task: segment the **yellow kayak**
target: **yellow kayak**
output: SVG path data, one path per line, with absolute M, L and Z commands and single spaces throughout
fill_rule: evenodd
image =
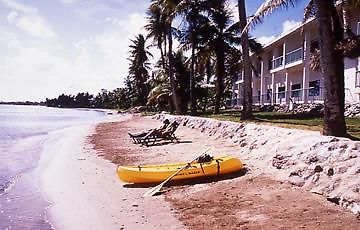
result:
M 132 183 L 152 183 L 161 182 L 165 180 L 181 168 L 189 164 L 185 162 L 183 163 L 178 163 L 157 165 L 133 166 L 118 166 L 117 173 L 120 179 L 125 182 Z M 238 158 L 230 156 L 225 156 L 223 157 L 214 157 L 211 161 L 207 162 L 199 163 L 193 163 L 187 168 L 182 171 L 177 175 L 172 178 L 172 180 L 180 180 L 212 176 L 221 175 L 238 171 L 243 168 L 243 164 Z

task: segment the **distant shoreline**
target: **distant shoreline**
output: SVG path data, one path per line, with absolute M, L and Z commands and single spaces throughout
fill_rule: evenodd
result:
M 8 102 L 0 101 L 0 106 L 1 104 L 8 105 L 38 105 L 45 106 L 45 102 L 38 102 L 26 101 L 12 102 Z

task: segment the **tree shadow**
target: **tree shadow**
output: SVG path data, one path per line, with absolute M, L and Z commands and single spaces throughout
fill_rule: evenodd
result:
M 155 146 L 161 146 L 171 144 L 186 143 L 192 143 L 192 141 L 190 140 L 178 140 L 174 141 L 162 140 L 161 141 L 157 141 L 153 143 L 150 143 L 144 144 L 142 145 L 148 147 Z
M 353 141 L 360 141 L 360 138 L 354 136 L 348 133 L 344 136 L 347 138 L 348 138 Z

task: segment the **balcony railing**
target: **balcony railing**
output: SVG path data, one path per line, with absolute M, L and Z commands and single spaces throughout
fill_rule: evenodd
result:
M 298 49 L 292 51 L 286 54 L 285 59 L 285 63 L 286 65 L 303 59 L 303 50 L 302 48 L 298 48 Z
M 270 69 L 275 69 L 282 66 L 283 64 L 283 56 L 279 56 L 281 57 L 278 57 L 272 60 L 271 63 Z
M 275 99 L 274 103 L 272 99 L 273 95 L 271 94 L 265 94 L 261 95 L 253 96 L 253 104 L 258 106 L 261 102 L 265 104 L 279 104 L 286 103 L 286 97 L 287 95 L 289 99 L 288 103 L 303 103 L 303 95 L 304 91 L 307 98 L 308 103 L 318 102 L 323 101 L 323 92 L 322 88 L 312 87 L 314 88 L 300 89 L 288 91 L 283 91 L 276 93 L 275 94 Z M 228 107 L 233 107 L 242 106 L 243 100 L 243 98 L 236 98 L 234 99 L 230 99 L 226 101 L 227 108 Z

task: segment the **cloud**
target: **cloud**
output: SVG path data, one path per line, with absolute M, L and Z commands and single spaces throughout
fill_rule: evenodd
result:
M 30 13 L 35 14 L 39 11 L 36 8 L 25 5 L 26 4 L 19 3 L 13 0 L 1 0 L 6 6 L 16 11 L 19 11 L 25 13 Z
M 282 34 L 286 33 L 290 31 L 294 28 L 300 25 L 302 23 L 300 22 L 299 22 L 291 20 L 285 20 L 287 21 L 283 22 L 283 27 Z
M 284 22 L 283 21 L 282 27 L 282 31 L 280 35 L 279 36 L 287 33 L 293 29 L 301 24 L 301 22 L 297 22 L 292 20 L 288 20 Z M 257 41 L 264 45 L 266 45 L 270 43 L 275 40 L 278 36 L 264 36 L 256 38 Z
M 76 0 L 57 0 L 60 2 L 66 5 L 70 5 L 75 3 L 78 1 Z
M 265 45 L 271 42 L 277 38 L 275 36 L 271 36 L 267 37 L 268 36 L 263 36 L 261 37 L 256 38 L 257 41 L 262 44 Z
M 63 93 L 75 95 L 79 92 L 88 92 L 92 94 L 97 94 L 102 89 L 112 90 L 123 86 L 124 80 L 128 73 L 129 64 L 127 59 L 131 41 L 136 35 L 144 31 L 143 27 L 146 22 L 144 15 L 134 13 L 129 15 L 123 19 L 114 19 L 114 25 L 112 22 L 102 26 L 106 29 L 88 35 L 80 39 L 70 42 L 63 43 L 63 39 L 53 39 L 45 40 L 33 38 L 34 39 L 25 39 L 20 33 L 6 33 L 0 30 L 0 42 L 1 40 L 0 49 L 4 46 L 6 50 L 11 51 L 0 57 L 0 96 L 0 100 L 8 101 L 17 100 L 31 100 L 38 101 L 45 100 L 46 97 L 53 98 Z M 14 11 L 7 15 L 8 21 L 14 24 L 19 22 L 22 14 Z
M 18 15 L 18 12 L 14 11 L 10 12 L 7 16 L 8 21 L 11 23 L 15 23 L 15 20 Z
M 8 21 L 12 24 L 13 24 L 18 28 L 30 34 L 31 36 L 39 38 L 56 38 L 57 36 L 56 34 L 44 20 L 40 17 L 35 15 L 31 16 L 19 16 L 18 12 L 14 11 L 11 11 L 7 16 Z

